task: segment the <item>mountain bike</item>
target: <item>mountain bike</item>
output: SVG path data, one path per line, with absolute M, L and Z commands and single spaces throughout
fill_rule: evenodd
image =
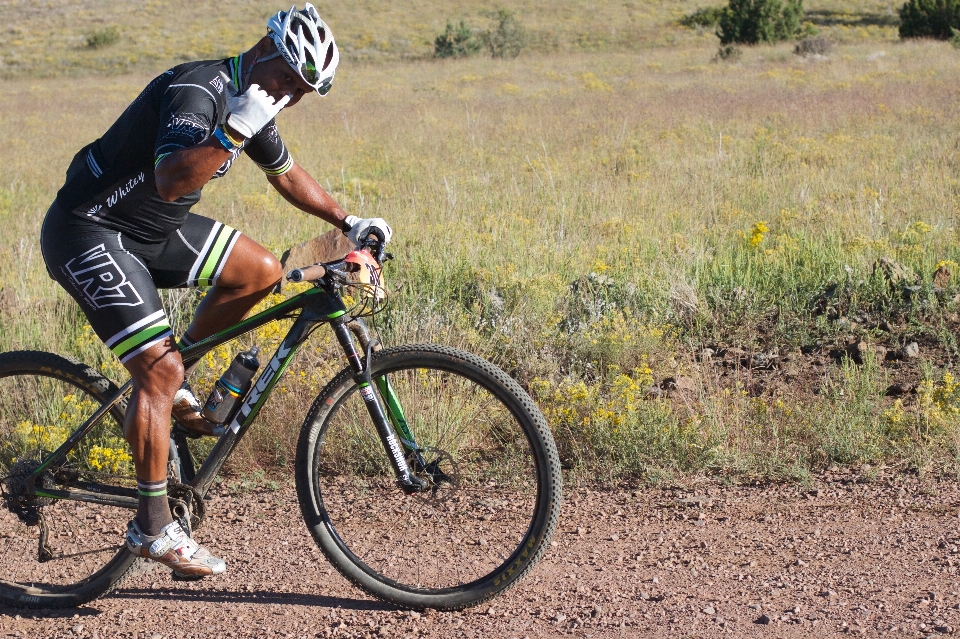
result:
M 318 394 L 302 423 L 295 459 L 295 482 L 302 518 L 328 561 L 348 580 L 371 595 L 403 608 L 452 610 L 469 607 L 498 595 L 528 573 L 544 553 L 560 514 L 561 471 L 555 443 L 540 411 L 522 387 L 502 370 L 475 355 L 442 345 L 416 344 L 386 348 L 362 317 L 383 301 L 382 283 L 355 280 L 363 266 L 345 259 L 290 271 L 287 280 L 312 283 L 307 289 L 180 352 L 187 366 L 213 349 L 274 321 L 293 320 L 288 332 L 243 399 L 229 425 L 197 469 L 189 446 L 187 431 L 174 422 L 170 441 L 168 497 L 172 512 L 186 530 L 197 530 L 205 521 L 204 499 L 223 465 L 251 427 L 297 353 L 316 328 L 329 324 L 348 364 Z M 58 608 L 82 605 L 109 592 L 130 575 L 151 568 L 123 547 L 123 531 L 137 508 L 136 482 L 122 426 L 131 381 L 119 387 L 89 366 L 53 353 L 23 351 L 0 353 L 0 603 L 13 607 Z M 378 266 L 384 260 L 383 247 L 372 238 L 365 249 Z

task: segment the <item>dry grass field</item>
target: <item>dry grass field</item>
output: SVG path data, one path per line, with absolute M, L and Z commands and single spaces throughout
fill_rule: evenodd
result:
M 307 100 L 278 119 L 295 158 L 354 214 L 385 216 L 397 231 L 387 277 L 394 290 L 390 309 L 379 320 L 389 343 L 441 340 L 496 359 L 536 395 L 555 430 L 568 466 L 582 476 L 660 481 L 686 473 L 721 474 L 735 480 L 804 477 L 833 464 L 940 473 L 960 472 L 960 386 L 952 376 L 957 344 L 960 244 L 956 214 L 960 198 L 958 115 L 960 53 L 945 42 L 898 42 L 894 7 L 886 2 L 807 2 L 808 20 L 837 45 L 825 58 L 794 56 L 792 43 L 746 49 L 738 63 L 715 62 L 717 38 L 708 30 L 677 26 L 700 2 L 544 2 L 512 6 L 531 34 L 531 44 L 518 59 L 433 60 L 432 41 L 449 19 L 486 25 L 478 3 L 410 1 L 319 7 L 344 46 L 342 69 L 328 98 Z M 166 2 L 63 0 L 48 6 L 0 0 L 0 77 L 0 218 L 4 226 L 0 256 L 0 349 L 39 348 L 74 354 L 119 378 L 121 368 L 90 334 L 72 303 L 45 275 L 37 240 L 40 223 L 74 152 L 102 132 L 155 73 L 182 60 L 233 54 L 257 39 L 274 5 L 242 1 L 224 5 L 202 0 L 183 8 Z M 239 162 L 225 179 L 209 184 L 197 211 L 236 226 L 277 253 L 328 229 L 282 202 L 250 162 Z M 273 399 L 267 426 L 246 452 L 264 466 L 287 464 L 305 403 L 335 364 L 322 338 L 289 383 L 290 402 Z M 173 293 L 170 314 L 182 327 L 195 295 Z M 117 41 L 95 49 L 85 43 L 113 26 Z M 277 332 L 258 336 L 268 350 Z

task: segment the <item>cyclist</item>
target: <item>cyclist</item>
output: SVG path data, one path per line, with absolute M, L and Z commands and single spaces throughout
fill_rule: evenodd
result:
M 124 434 L 130 444 L 137 477 L 140 508 L 128 527 L 125 543 L 132 553 L 164 563 L 181 576 L 204 576 L 223 573 L 227 564 L 191 539 L 172 517 L 166 495 L 170 419 L 175 393 L 195 410 L 197 402 L 183 385 L 185 369 L 156 289 L 211 286 L 179 344 L 187 346 L 241 320 L 270 291 L 282 275 L 278 260 L 259 244 L 229 226 L 191 212 L 207 181 L 224 175 L 243 151 L 262 169 L 271 185 L 292 205 L 338 227 L 354 242 L 374 226 L 389 240 L 392 230 L 383 220 L 351 217 L 294 161 L 279 134 L 274 117 L 309 93 L 328 94 L 340 57 L 331 31 L 309 2 L 302 10 L 280 11 L 267 21 L 267 34 L 246 52 L 226 60 L 180 64 L 152 80 L 102 137 L 78 151 L 67 171 L 65 182 L 44 219 L 40 244 L 48 271 L 80 305 L 96 333 L 130 371 L 133 387 L 124 422 Z

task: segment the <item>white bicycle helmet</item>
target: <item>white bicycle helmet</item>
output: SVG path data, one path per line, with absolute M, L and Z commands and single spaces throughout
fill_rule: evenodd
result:
M 312 4 L 306 3 L 303 10 L 298 11 L 295 4 L 288 12 L 280 11 L 268 20 L 268 34 L 276 45 L 279 53 L 298 74 L 322 96 L 329 92 L 339 60 L 339 52 L 329 27 L 325 24 Z

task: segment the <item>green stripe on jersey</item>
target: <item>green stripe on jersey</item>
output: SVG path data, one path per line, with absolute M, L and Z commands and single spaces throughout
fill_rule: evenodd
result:
M 282 165 L 280 167 L 271 169 L 265 168 L 261 166 L 261 168 L 266 175 L 271 176 L 276 176 L 281 175 L 286 172 L 292 168 L 293 162 L 292 157 L 288 157 L 287 161 Z
M 241 92 L 244 90 L 241 87 L 240 56 L 236 56 L 230 59 L 229 65 L 231 73 L 231 79 L 236 89 Z

